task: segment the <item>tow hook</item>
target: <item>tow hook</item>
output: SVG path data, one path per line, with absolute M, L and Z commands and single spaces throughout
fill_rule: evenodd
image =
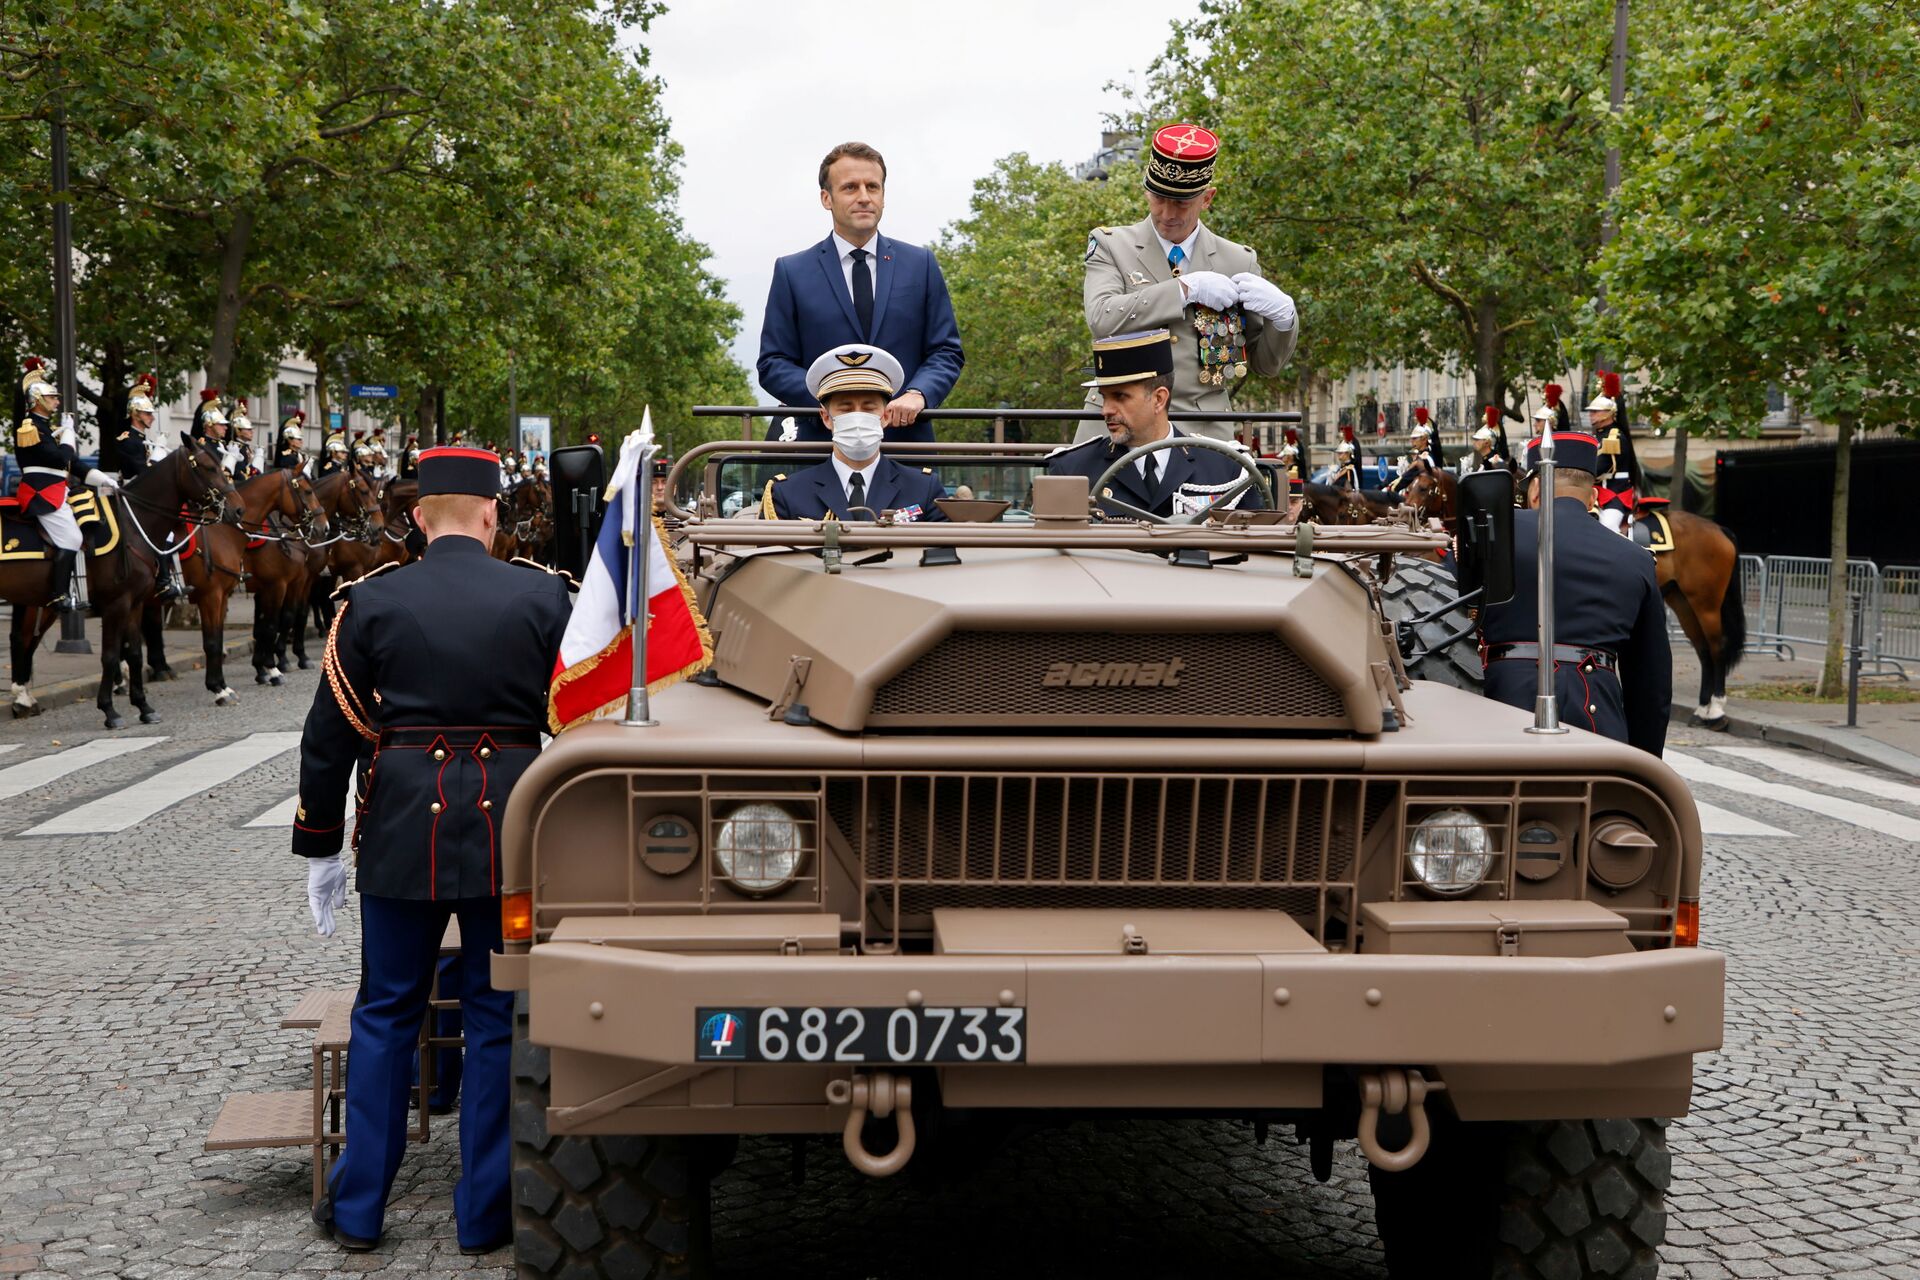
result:
M 1357 1128 L 1357 1139 L 1362 1151 L 1374 1165 L 1388 1172 L 1403 1172 L 1418 1163 L 1428 1151 L 1431 1127 L 1423 1105 L 1428 1093 L 1444 1089 L 1444 1083 L 1427 1081 L 1417 1068 L 1389 1069 L 1358 1072 L 1361 1107 Z M 1380 1114 L 1397 1115 L 1407 1111 L 1411 1132 L 1408 1142 L 1398 1151 L 1387 1151 L 1379 1143 L 1377 1130 Z
M 834 1079 L 826 1085 L 826 1100 L 832 1105 L 847 1105 L 849 1109 L 843 1133 L 843 1149 L 851 1164 L 862 1173 L 875 1178 L 891 1176 L 903 1168 L 914 1153 L 916 1134 L 911 1107 L 911 1084 L 908 1076 L 887 1072 L 856 1073 L 849 1079 Z M 892 1151 L 878 1156 L 864 1148 L 863 1129 L 869 1114 L 876 1118 L 896 1117 L 897 1139 Z

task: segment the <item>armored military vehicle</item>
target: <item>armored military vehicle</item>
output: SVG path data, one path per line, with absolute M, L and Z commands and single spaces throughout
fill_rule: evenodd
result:
M 698 1275 L 709 1269 L 708 1188 L 742 1135 L 838 1135 L 847 1160 L 876 1178 L 940 1156 L 943 1114 L 1205 1116 L 1293 1126 L 1307 1172 L 1327 1178 L 1335 1143 L 1354 1141 L 1370 1162 L 1378 1225 L 1392 1273 L 1561 1277 L 1655 1275 L 1670 1168 L 1664 1124 L 1688 1108 L 1694 1055 L 1720 1046 L 1724 958 L 1699 943 L 1701 830 L 1686 784 L 1657 758 L 1579 731 L 1531 734 L 1534 718 L 1439 682 L 1410 680 L 1380 593 L 1390 563 L 1441 553 L 1445 537 L 1401 526 L 1317 529 L 1199 513 L 1182 524 L 1091 514 L 1086 479 L 1036 477 L 1044 450 L 914 446 L 933 464 L 998 469 L 948 521 L 753 519 L 755 486 L 806 446 L 703 446 L 677 464 L 675 493 L 700 474 L 705 513 L 681 512 L 676 544 L 714 640 L 711 672 L 653 698 L 647 728 L 606 721 L 561 733 L 512 794 L 503 836 L 507 939 L 494 982 L 522 993 L 513 1087 L 517 1254 L 521 1274 Z M 1504 546 L 1497 518 L 1463 540 L 1465 586 L 1497 580 Z

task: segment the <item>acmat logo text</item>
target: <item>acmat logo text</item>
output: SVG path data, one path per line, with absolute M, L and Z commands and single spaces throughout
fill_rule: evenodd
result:
M 1052 687 L 1178 687 L 1180 674 L 1186 665 L 1184 659 L 1176 658 L 1166 662 L 1108 662 L 1054 663 L 1048 666 L 1042 685 Z

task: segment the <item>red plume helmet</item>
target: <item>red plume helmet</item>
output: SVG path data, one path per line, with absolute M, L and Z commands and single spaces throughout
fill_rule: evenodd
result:
M 203 404 L 215 400 L 220 394 L 220 388 L 210 386 L 203 389 L 200 393 L 200 399 Z
M 1546 406 L 1551 409 L 1558 409 L 1564 388 L 1559 384 L 1548 383 L 1543 388 Z
M 1416 406 L 1414 410 L 1414 416 L 1417 422 L 1423 425 L 1427 424 L 1430 419 L 1430 414 L 1427 406 Z
M 157 394 L 157 376 L 151 372 L 138 375 L 135 381 L 135 387 L 144 389 L 150 395 Z
M 1346 425 L 1342 425 L 1340 429 L 1342 440 L 1347 443 L 1355 443 L 1354 429 L 1350 426 Z
M 1284 428 L 1284 438 L 1286 443 L 1298 446 L 1299 441 L 1299 433 L 1297 428 L 1291 427 Z
M 1496 405 L 1490 404 L 1484 407 L 1484 413 L 1486 425 L 1489 429 L 1498 430 L 1500 422 L 1500 408 Z
M 1618 402 L 1622 396 L 1621 377 L 1617 372 L 1601 371 L 1603 393 Z
M 29 372 L 46 368 L 46 362 L 43 358 L 36 356 L 26 358 L 23 367 L 23 372 Z

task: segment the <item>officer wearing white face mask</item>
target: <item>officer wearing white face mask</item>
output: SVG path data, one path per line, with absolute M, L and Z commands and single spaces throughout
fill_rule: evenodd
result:
M 808 390 L 820 403 L 821 418 L 833 436 L 830 460 L 769 481 L 763 494 L 762 518 L 820 520 L 830 512 L 840 519 L 872 519 L 891 509 L 896 521 L 945 519 L 934 502 L 947 494 L 931 468 L 903 465 L 879 455 L 883 434 L 882 413 L 903 378 L 902 366 L 887 350 L 863 344 L 847 344 L 824 353 L 808 368 Z

